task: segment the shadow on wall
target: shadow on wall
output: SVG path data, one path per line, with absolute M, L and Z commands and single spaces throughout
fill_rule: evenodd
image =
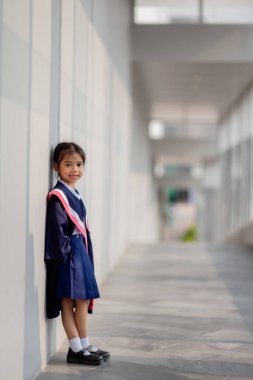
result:
M 56 341 L 56 319 L 49 319 L 51 320 L 47 320 L 46 329 L 46 350 L 47 348 L 46 356 L 46 361 L 49 362 L 49 361 L 55 353 L 57 348 Z
M 24 336 L 23 359 L 23 379 L 28 380 L 32 378 L 38 371 L 41 367 L 40 333 L 39 316 L 38 291 L 37 286 L 35 286 L 35 271 L 34 248 L 34 240 L 32 235 L 28 234 L 27 250 L 26 254 L 25 277 L 25 305 L 24 328 Z

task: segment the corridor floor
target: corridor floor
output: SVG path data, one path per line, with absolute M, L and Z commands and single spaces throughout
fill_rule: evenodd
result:
M 195 244 L 180 243 L 162 244 L 154 245 L 135 245 L 126 253 L 102 289 L 102 298 L 95 304 L 95 315 L 90 317 L 90 336 L 92 343 L 111 352 L 111 359 L 99 367 L 92 367 L 66 364 L 67 342 L 63 345 L 43 372 L 38 376 L 36 380 L 92 380 L 204 380 L 253 379 L 253 251 L 233 246 L 210 246 L 201 243 Z

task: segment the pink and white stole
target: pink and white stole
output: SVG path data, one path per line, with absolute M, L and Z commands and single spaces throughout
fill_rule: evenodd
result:
M 57 196 L 60 200 L 67 214 L 84 238 L 85 246 L 88 253 L 88 242 L 86 228 L 88 229 L 87 217 L 85 221 L 82 221 L 76 211 L 71 208 L 69 204 L 68 200 L 66 196 L 62 190 L 56 188 L 49 192 L 48 196 L 48 200 L 50 199 L 52 195 L 53 195 Z

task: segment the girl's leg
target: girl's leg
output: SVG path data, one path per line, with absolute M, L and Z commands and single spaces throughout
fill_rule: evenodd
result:
M 88 336 L 88 308 L 89 300 L 76 300 L 75 303 L 76 303 L 75 307 L 75 311 L 74 318 L 76 327 L 80 338 L 84 338 Z
M 69 298 L 62 298 L 62 302 L 61 303 L 62 307 L 62 311 L 61 313 L 63 326 L 65 330 L 67 336 L 69 340 L 73 339 L 74 338 L 79 337 L 79 334 L 75 320 L 75 318 L 73 312 L 73 300 Z
M 102 357 L 104 360 L 108 360 L 110 356 L 110 352 L 103 351 L 93 346 L 90 346 L 89 338 L 88 337 L 88 310 L 89 300 L 75 300 L 76 307 L 75 308 L 75 313 L 74 315 L 75 321 L 78 331 L 81 343 L 84 348 L 90 347 L 90 350 L 85 351 L 85 353 L 89 355 L 89 351 L 92 355 L 90 356 L 92 357 L 96 356 L 100 358 Z
M 93 355 L 87 350 L 84 351 L 81 343 L 80 336 L 82 333 L 87 334 L 87 327 L 88 301 L 84 301 L 78 300 L 75 301 L 76 306 L 74 315 L 73 310 L 73 300 L 66 298 L 62 298 L 62 319 L 63 325 L 69 341 L 70 348 L 67 355 L 67 363 L 99 365 L 103 360 L 101 356 L 97 355 Z

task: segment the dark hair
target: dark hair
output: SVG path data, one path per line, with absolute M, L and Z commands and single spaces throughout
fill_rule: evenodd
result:
M 75 143 L 73 142 L 62 142 L 58 144 L 57 145 L 53 152 L 53 162 L 57 164 L 60 164 L 64 156 L 73 153 L 78 153 L 81 157 L 83 161 L 83 164 L 85 164 L 86 157 L 85 153 L 81 147 Z

